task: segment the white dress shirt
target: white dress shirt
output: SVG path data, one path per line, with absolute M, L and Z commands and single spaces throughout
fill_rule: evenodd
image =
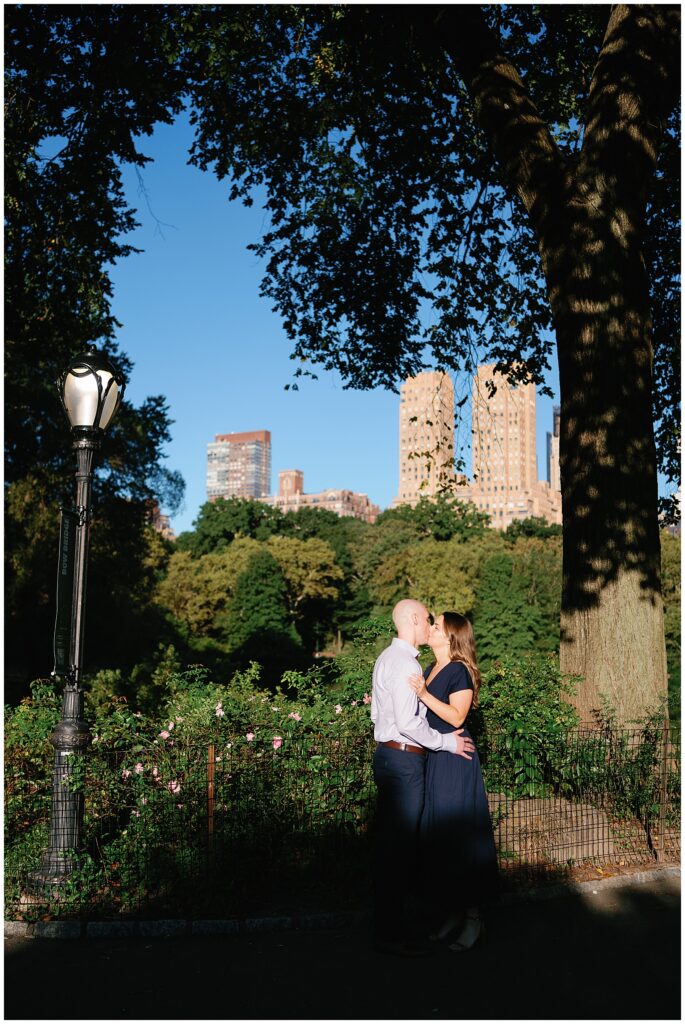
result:
M 423 672 L 417 660 L 418 651 L 407 642 L 399 638 L 394 638 L 389 647 L 384 650 L 377 659 L 373 671 L 371 705 L 371 719 L 374 724 L 374 738 L 379 742 L 388 741 L 409 742 L 434 750 L 445 750 L 456 753 L 456 738 L 454 733 L 443 734 L 430 727 L 425 720 L 426 709 L 407 682 L 409 677 Z

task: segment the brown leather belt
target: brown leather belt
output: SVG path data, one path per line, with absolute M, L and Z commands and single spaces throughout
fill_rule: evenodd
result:
M 381 741 L 379 745 L 383 745 L 389 747 L 425 756 L 427 752 L 425 748 L 407 743 L 402 743 L 395 741 Z

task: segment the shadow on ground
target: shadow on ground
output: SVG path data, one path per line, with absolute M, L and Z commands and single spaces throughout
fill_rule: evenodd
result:
M 292 1019 L 454 1019 L 469 1020 L 680 1019 L 680 877 L 669 873 L 645 882 L 587 888 L 581 894 L 503 904 L 489 909 L 487 934 L 481 945 L 461 956 L 441 950 L 428 960 L 402 961 L 372 952 L 366 927 L 308 931 L 272 931 L 214 938 L 110 940 L 6 939 L 5 980 L 5 1020 Z

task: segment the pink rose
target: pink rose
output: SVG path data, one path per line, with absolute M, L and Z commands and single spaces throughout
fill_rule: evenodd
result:
M 166 730 L 162 730 L 158 735 L 165 740 L 169 738 L 169 732 Z
M 144 771 L 144 767 L 142 763 L 140 763 L 140 762 L 136 764 L 134 769 L 136 773 L 140 774 Z
M 296 721 L 301 721 L 301 716 L 296 712 L 291 712 L 288 717 L 293 719 Z
M 252 732 L 247 732 L 246 737 L 247 741 L 250 742 L 254 739 L 255 734 Z
M 371 698 L 367 692 L 363 697 L 363 702 L 366 706 L 367 705 L 371 703 Z
M 173 730 L 174 726 L 174 722 L 172 720 L 168 725 L 168 729 L 169 731 Z
M 340 704 L 337 704 L 335 707 L 335 712 L 336 714 L 340 714 L 342 712 L 342 708 Z
M 129 778 L 132 774 L 130 770 L 124 769 L 121 774 L 122 778 L 125 779 Z
M 181 788 L 180 784 L 175 780 L 173 780 L 167 784 L 167 787 L 171 793 L 175 795 L 180 792 Z
M 279 736 L 274 736 L 273 739 L 273 746 L 274 750 L 278 750 L 282 745 L 282 738 Z

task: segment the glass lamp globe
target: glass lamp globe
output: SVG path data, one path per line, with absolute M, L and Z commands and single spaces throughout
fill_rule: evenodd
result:
M 125 387 L 123 375 L 111 363 L 104 354 L 92 348 L 88 352 L 73 359 L 59 379 L 59 387 L 63 405 L 72 428 L 105 430 L 112 421 L 121 402 Z

